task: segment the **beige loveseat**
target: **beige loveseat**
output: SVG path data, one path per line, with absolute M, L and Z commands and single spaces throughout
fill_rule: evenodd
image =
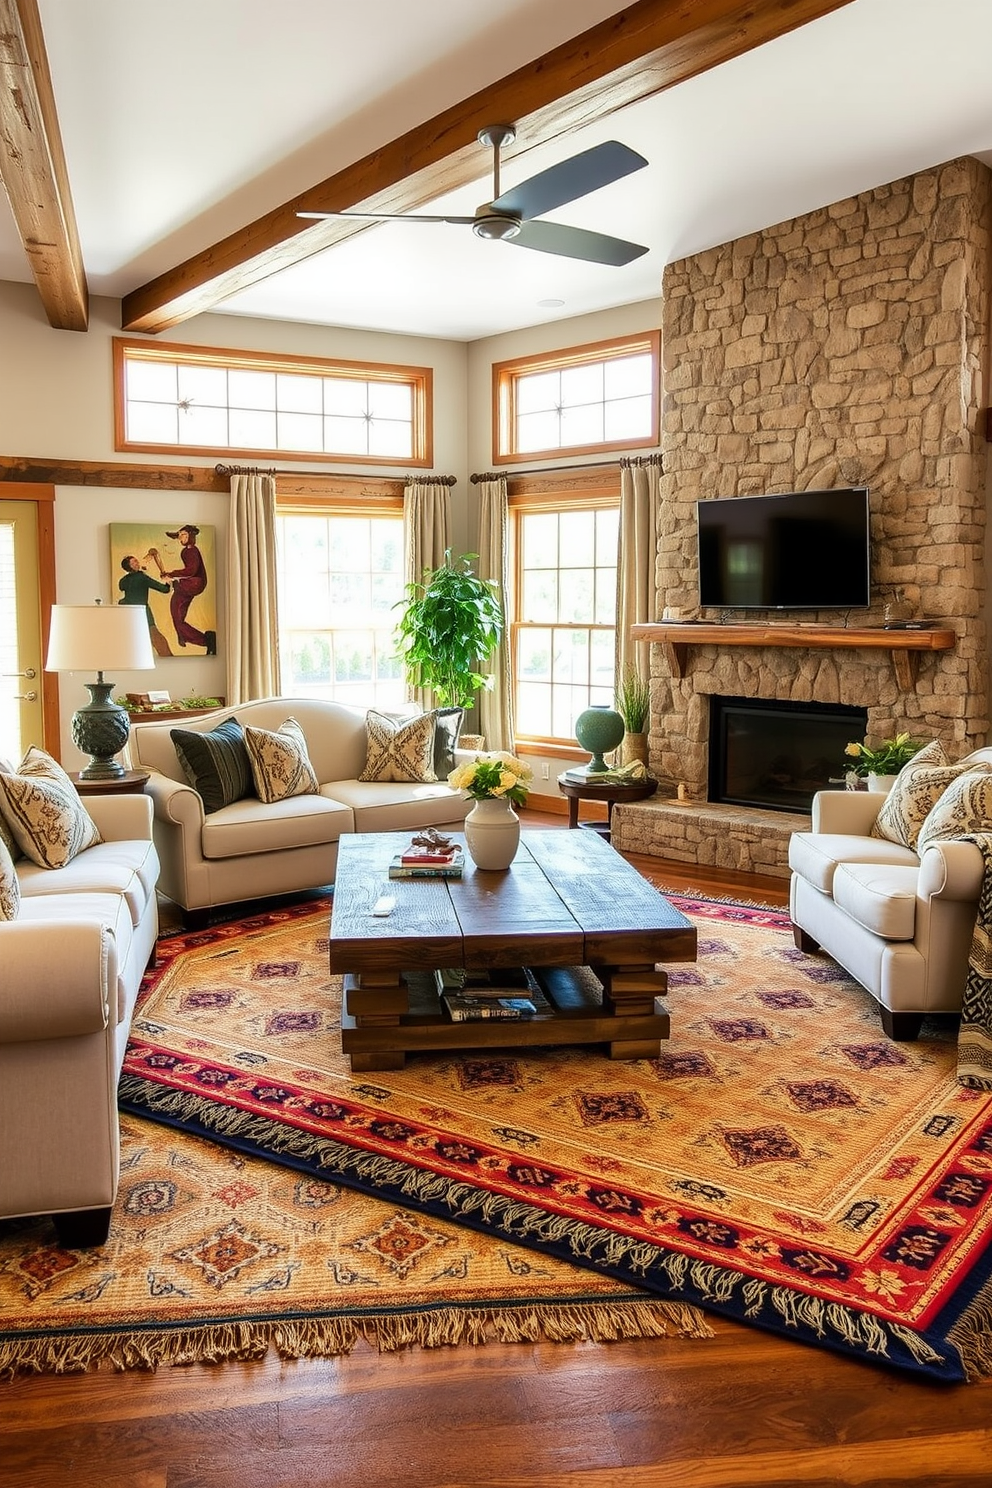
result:
M 359 781 L 367 756 L 366 711 L 323 700 L 276 698 L 236 705 L 181 724 L 182 728 L 207 733 L 229 718 L 274 732 L 291 716 L 300 724 L 320 791 L 267 805 L 252 795 L 207 814 L 200 796 L 187 782 L 171 736 L 177 721 L 134 725 L 128 746 L 133 767 L 152 771 L 147 789 L 154 803 L 154 835 L 161 862 L 160 890 L 182 908 L 188 925 L 204 921 L 208 908 L 256 898 L 290 893 L 333 883 L 340 835 L 356 832 L 415 831 L 431 826 L 459 828 L 472 803 L 444 782 Z
M 143 970 L 153 960 L 158 927 L 156 888 L 158 861 L 152 838 L 151 802 L 145 797 L 88 797 L 84 805 L 105 840 L 84 850 L 62 868 L 39 868 L 23 856 L 14 863 L 22 897 L 15 920 L 0 922 L 0 1216 L 52 1214 L 60 1243 L 68 1247 L 100 1244 L 106 1237 L 118 1182 L 119 1158 L 117 1084 Z
M 790 909 L 797 947 L 806 951 L 825 950 L 878 1000 L 883 1028 L 892 1039 L 916 1039 L 926 1014 L 960 1012 L 983 875 L 983 858 L 976 844 L 961 840 L 938 841 L 926 846 L 920 858 L 912 849 L 870 834 L 885 795 L 860 791 L 824 791 L 813 798 L 812 831 L 792 834 L 789 853 L 791 876 Z M 992 763 L 992 748 L 970 755 L 967 764 Z

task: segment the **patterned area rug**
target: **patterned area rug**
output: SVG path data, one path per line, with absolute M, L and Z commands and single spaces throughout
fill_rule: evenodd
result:
M 694 1308 L 669 1304 L 615 1280 L 308 1175 L 151 1122 L 122 1117 L 122 1174 L 110 1241 L 98 1250 L 59 1250 L 48 1220 L 0 1222 L 0 1378 L 26 1371 L 79 1371 L 103 1360 L 119 1369 L 261 1357 L 272 1346 L 283 1358 L 345 1354 L 362 1338 L 381 1349 L 470 1343 L 710 1336 L 712 1331 Z
M 955 1021 L 929 1025 L 915 1044 L 893 1044 L 882 1035 L 874 1002 L 829 959 L 796 951 L 784 912 L 688 897 L 677 901 L 699 928 L 699 961 L 671 974 L 672 1037 L 659 1059 L 615 1063 L 588 1049 L 414 1055 L 403 1071 L 353 1078 L 337 1047 L 338 982 L 327 974 L 327 911 L 308 906 L 173 941 L 138 1010 L 123 1089 L 128 1108 L 400 1205 L 655 1292 L 815 1343 L 946 1381 L 992 1371 L 992 1096 L 962 1087 L 955 1078 Z

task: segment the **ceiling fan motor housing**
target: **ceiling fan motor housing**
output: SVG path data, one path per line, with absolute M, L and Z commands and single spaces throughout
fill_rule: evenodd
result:
M 473 224 L 473 232 L 481 238 L 492 240 L 505 240 L 513 238 L 520 233 L 522 224 L 519 219 L 508 215 L 492 212 L 487 205 L 477 210 Z

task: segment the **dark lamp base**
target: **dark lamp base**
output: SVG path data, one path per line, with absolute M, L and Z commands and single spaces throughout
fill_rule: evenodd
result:
M 114 684 L 102 681 L 86 684 L 91 696 L 91 702 L 77 711 L 72 720 L 72 739 L 77 748 L 90 757 L 89 762 L 79 774 L 83 781 L 115 780 L 124 776 L 125 768 L 115 756 L 126 746 L 130 730 L 130 720 L 127 710 L 111 701 L 110 694 Z

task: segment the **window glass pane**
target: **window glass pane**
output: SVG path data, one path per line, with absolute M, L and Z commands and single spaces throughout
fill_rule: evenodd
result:
M 561 555 L 560 560 L 562 567 L 586 565 L 593 556 L 594 552 L 596 512 L 592 511 L 563 512 L 560 518 L 561 528 Z
M 128 399 L 176 402 L 178 398 L 177 383 L 177 369 L 175 365 L 134 360 L 125 363 L 125 380 Z
M 575 408 L 563 410 L 560 422 L 560 447 L 571 447 L 604 442 L 604 411 L 602 405 L 587 405 Z
M 563 369 L 561 376 L 561 404 L 565 408 L 592 403 L 600 403 L 603 398 L 604 374 L 602 361 Z
M 367 430 L 368 426 L 364 418 L 335 417 L 324 417 L 324 448 L 344 454 L 350 453 L 364 454 L 368 452 Z
M 516 697 L 517 705 L 516 726 L 521 734 L 540 737 L 549 737 L 555 733 L 552 724 L 551 691 L 549 687 L 522 681 L 518 688 Z
M 559 418 L 556 412 L 549 413 L 537 413 L 520 416 L 517 420 L 517 449 L 521 452 L 555 448 L 559 448 Z
M 222 368 L 193 365 L 178 365 L 178 390 L 180 399 L 215 407 L 226 407 L 228 402 L 227 370 Z
M 274 373 L 231 369 L 228 373 L 228 395 L 231 406 L 245 409 L 274 410 L 276 405 L 276 377 Z
M 606 404 L 605 408 L 604 433 L 606 441 L 615 441 L 639 437 L 648 438 L 651 432 L 651 422 L 652 404 L 649 396 L 629 398 Z
M 612 631 L 595 630 L 590 633 L 589 657 L 590 681 L 593 691 L 589 702 L 612 705 L 614 694 L 614 675 L 615 659 L 614 636 Z
M 598 510 L 595 514 L 596 550 L 596 565 L 615 565 L 618 547 L 619 511 L 616 507 Z
M 276 390 L 277 406 L 281 411 L 297 413 L 322 413 L 322 389 L 321 380 L 316 377 L 290 374 L 276 374 Z
M 652 357 L 646 353 L 638 355 L 608 360 L 604 365 L 604 385 L 605 397 L 610 400 L 644 394 L 650 395 L 652 382 Z
M 554 570 L 525 572 L 522 577 L 522 617 L 531 623 L 552 622 L 558 618 L 558 576 Z
M 551 682 L 552 633 L 549 628 L 520 628 L 518 639 L 517 655 L 518 659 L 518 673 L 522 680 Z
M 596 624 L 614 625 L 616 613 L 616 569 L 604 567 L 596 570 L 596 590 L 593 620 Z
M 594 571 L 591 567 L 584 569 L 570 569 L 567 574 L 562 574 L 559 618 L 565 622 L 592 623 L 594 619 Z
M 321 415 L 281 412 L 276 417 L 277 441 L 279 449 L 323 451 L 323 421 Z
M 523 539 L 523 564 L 525 568 L 556 567 L 558 560 L 558 515 L 554 513 L 525 515 L 521 520 L 521 527 Z
M 380 419 L 375 419 L 368 425 L 368 441 L 369 453 L 383 457 L 394 456 L 402 458 L 411 456 L 412 450 L 412 429 L 410 424 Z
M 274 413 L 247 409 L 232 408 L 229 416 L 230 442 L 234 448 L 271 449 L 276 448 L 276 417 Z
M 178 442 L 178 410 L 176 404 L 134 402 L 128 405 L 127 416 L 127 438 L 132 442 L 173 444 Z
M 561 399 L 561 374 L 557 371 L 521 376 L 516 381 L 516 407 L 519 414 L 527 414 L 556 409 Z
M 394 383 L 373 381 L 368 384 L 368 409 L 373 417 L 400 421 L 408 423 L 412 420 L 412 397 L 409 385 Z
M 328 378 L 323 381 L 324 393 L 324 414 L 348 418 L 363 416 L 368 412 L 368 385 L 363 381 L 341 378 Z
M 185 444 L 194 445 L 223 446 L 228 444 L 228 416 L 225 408 L 200 407 L 194 404 L 187 408 L 180 407 L 178 423 L 180 441 Z

